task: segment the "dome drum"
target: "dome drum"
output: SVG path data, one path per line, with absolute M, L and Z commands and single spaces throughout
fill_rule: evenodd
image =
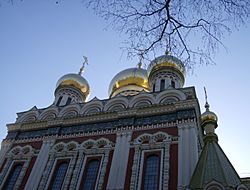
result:
M 148 67 L 147 72 L 148 70 L 148 74 L 149 82 L 151 87 L 151 91 L 155 92 L 156 91 L 161 91 L 166 89 L 175 88 L 179 88 L 183 87 L 185 81 L 185 77 L 186 73 L 184 64 L 178 59 L 176 57 L 169 55 L 165 55 L 158 57 L 151 62 Z

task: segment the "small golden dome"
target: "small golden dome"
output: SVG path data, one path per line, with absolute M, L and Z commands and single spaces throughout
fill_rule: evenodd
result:
M 133 90 L 137 91 L 140 87 L 141 91 L 142 90 L 149 91 L 150 89 L 148 81 L 147 71 L 145 69 L 139 68 L 130 68 L 120 72 L 116 75 L 115 76 L 110 83 L 109 88 L 109 96 L 112 97 L 122 92 L 123 91 L 122 88 L 124 88 L 124 92 L 126 90 Z M 139 88 L 138 88 L 135 87 L 139 87 Z
M 81 75 L 72 73 L 71 74 L 67 74 L 61 77 L 58 81 L 56 85 L 56 89 L 60 86 L 72 86 L 81 91 L 84 95 L 86 97 L 88 96 L 90 92 L 90 88 L 88 83 L 86 79 L 84 79 Z
M 157 71 L 163 68 L 172 68 L 178 71 L 179 71 L 185 81 L 185 78 L 186 72 L 184 64 L 177 58 L 171 55 L 167 54 L 164 55 L 160 56 L 155 59 L 149 64 L 148 69 L 148 73 L 149 75 L 155 71 Z
M 201 113 L 201 124 L 204 124 L 206 122 L 213 122 L 217 123 L 218 119 L 216 114 L 213 112 L 209 110 L 209 105 L 207 102 L 205 106 L 206 110 L 202 115 Z
M 202 123 L 210 121 L 217 122 L 218 120 L 216 114 L 213 112 L 209 111 L 207 112 L 208 111 L 204 112 L 201 116 L 201 121 Z

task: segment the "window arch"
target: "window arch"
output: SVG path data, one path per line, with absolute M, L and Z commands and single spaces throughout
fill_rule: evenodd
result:
M 54 190 L 60 190 L 63 184 L 65 176 L 66 175 L 69 163 L 68 161 L 62 161 L 58 162 L 55 168 L 54 173 L 52 177 L 52 178 L 51 182 L 50 187 L 49 189 Z
M 82 184 L 80 189 L 85 190 L 94 190 L 95 188 L 96 181 L 98 174 L 99 167 L 100 163 L 100 159 L 92 159 L 88 161 L 87 162 L 87 163 L 84 170 Z
M 143 190 L 157 190 L 159 187 L 159 177 L 160 171 L 159 173 L 160 165 L 160 155 L 156 154 L 152 154 L 147 156 L 146 157 L 144 163 L 142 187 Z
M 163 91 L 165 88 L 165 79 L 161 79 L 160 84 L 160 91 Z
M 10 190 L 14 189 L 15 184 L 17 180 L 22 169 L 23 164 L 22 163 L 18 163 L 16 164 L 15 164 L 10 173 L 5 184 L 4 189 L 6 190 Z

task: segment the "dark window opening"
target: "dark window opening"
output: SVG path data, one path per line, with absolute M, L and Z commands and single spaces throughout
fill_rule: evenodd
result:
M 165 88 L 165 79 L 161 79 L 160 84 L 160 91 L 163 91 Z
M 95 160 L 91 160 L 87 162 L 83 175 L 83 182 L 81 188 L 83 190 L 93 190 L 95 189 L 95 185 L 98 174 L 99 167 L 100 161 L 99 159 L 93 159 Z
M 62 187 L 64 180 L 67 170 L 69 163 L 70 162 L 66 162 L 64 161 L 62 162 L 57 164 L 57 166 L 55 168 L 51 183 L 50 188 L 48 189 L 55 190 L 60 190 Z
M 9 175 L 5 185 L 4 188 L 6 190 L 10 190 L 14 189 L 15 184 L 17 180 L 22 169 L 22 164 L 19 163 L 15 165 L 12 169 Z
M 68 97 L 66 104 L 67 105 L 69 105 L 71 103 L 72 99 L 73 98 Z
M 155 92 L 155 84 L 153 84 L 153 92 Z
M 172 79 L 171 81 L 171 85 L 174 89 L 175 87 L 175 83 Z
M 56 104 L 56 106 L 59 106 L 61 101 L 63 97 L 61 96 L 60 96 Z
M 160 164 L 159 163 L 159 158 L 161 158 L 157 155 L 151 155 L 147 157 L 146 158 L 144 168 L 144 172 L 142 188 L 144 190 L 156 190 L 160 187 L 158 187 L 159 179 L 159 168 Z

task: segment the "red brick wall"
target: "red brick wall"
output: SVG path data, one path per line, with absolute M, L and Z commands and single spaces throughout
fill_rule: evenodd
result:
M 169 177 L 170 175 L 169 182 L 169 189 L 174 190 L 178 189 L 177 188 L 178 180 L 178 144 L 171 144 L 170 147 L 170 170 Z

